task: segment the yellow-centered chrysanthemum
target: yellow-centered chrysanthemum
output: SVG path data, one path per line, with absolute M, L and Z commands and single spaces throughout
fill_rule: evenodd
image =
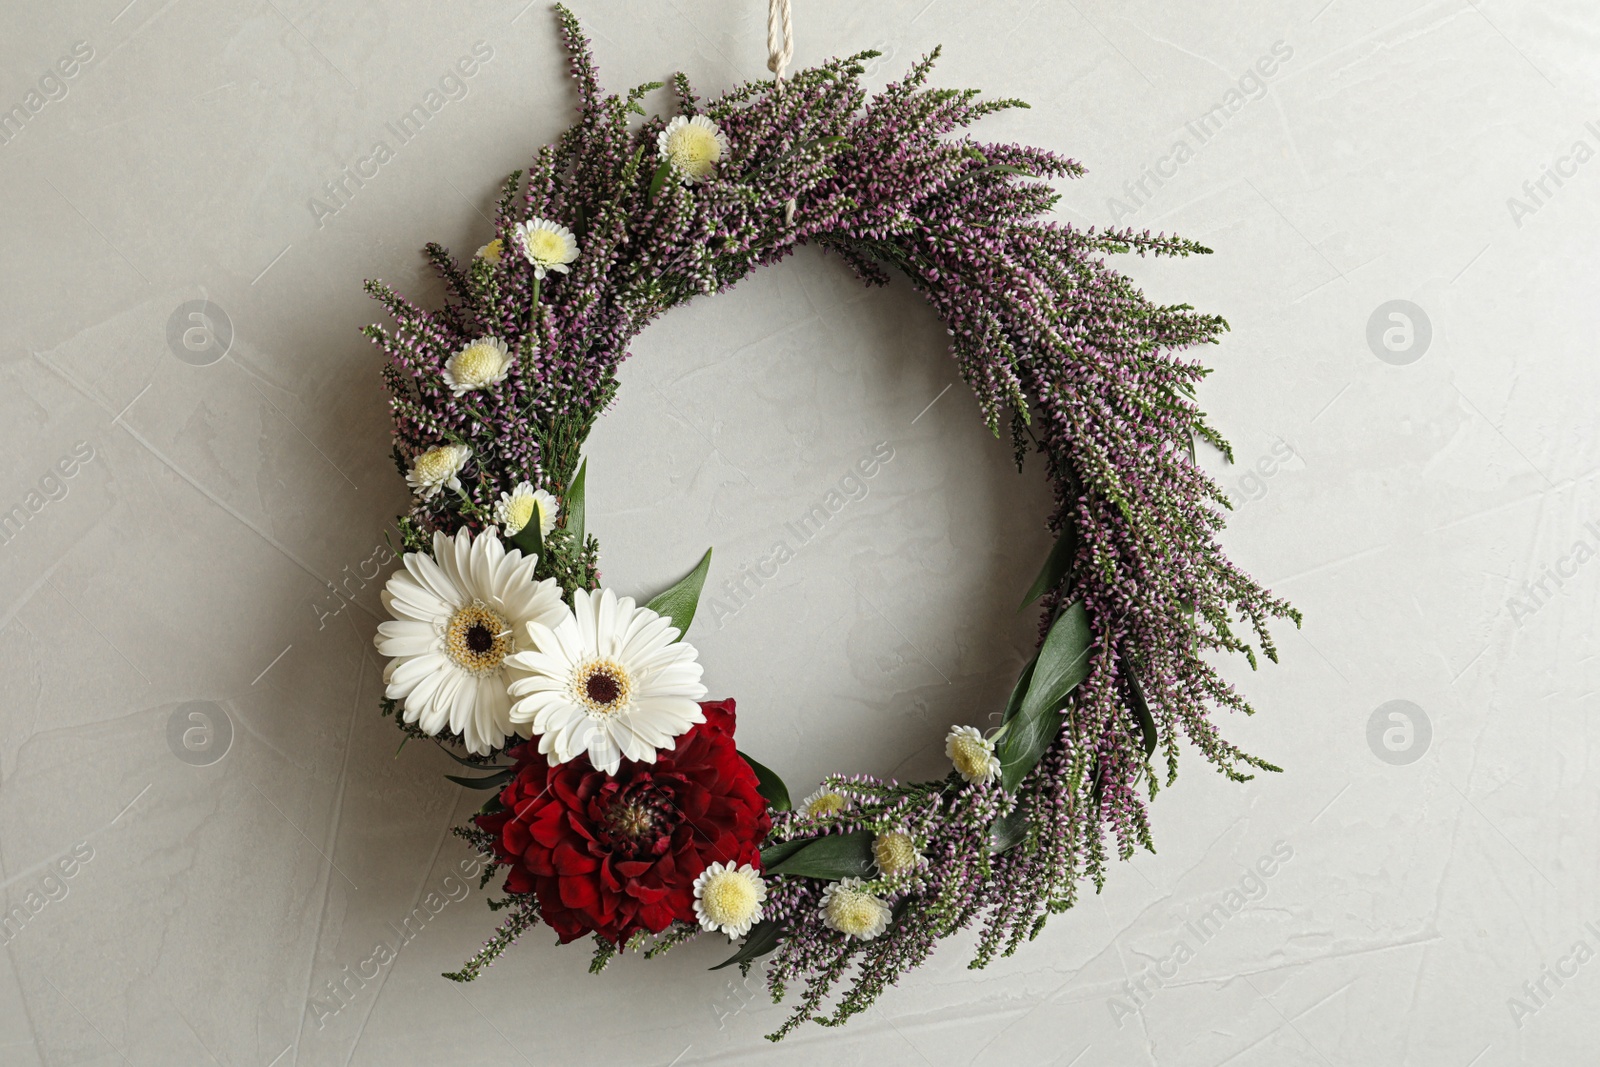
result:
M 887 902 L 873 895 L 862 887 L 866 884 L 860 878 L 847 878 L 842 881 L 831 883 L 825 888 L 819 910 L 825 925 L 849 936 L 864 940 L 870 940 L 885 932 L 892 913 Z
M 427 450 L 415 457 L 405 479 L 419 500 L 430 500 L 444 488 L 462 491 L 459 475 L 471 456 L 471 451 L 467 446 L 459 444 L 449 444 Z
M 514 358 L 505 342 L 494 336 L 486 336 L 467 343 L 447 361 L 440 373 L 455 396 L 497 384 L 505 379 Z
M 703 115 L 697 115 L 692 118 L 678 116 L 671 120 L 658 136 L 658 157 L 669 163 L 685 183 L 702 183 L 713 175 L 717 165 L 728 151 L 728 143 L 725 135 L 715 123 Z
M 809 816 L 823 816 L 836 814 L 848 808 L 848 797 L 823 787 L 802 800 L 798 810 Z
M 500 525 L 505 536 L 509 537 L 521 531 L 537 514 L 541 537 L 547 537 L 554 528 L 560 509 L 559 503 L 554 496 L 544 489 L 535 489 L 530 482 L 522 481 L 509 493 L 503 492 L 495 508 L 495 519 Z
M 753 866 L 719 862 L 710 864 L 696 879 L 693 885 L 695 897 L 694 910 L 703 930 L 724 932 L 731 938 L 743 937 L 762 916 L 762 907 L 767 895 L 766 884 Z
M 569 264 L 578 258 L 579 248 L 574 234 L 566 226 L 540 217 L 516 224 L 514 237 L 522 253 L 533 266 L 535 277 L 542 279 L 548 272 L 567 273 Z
M 922 858 L 912 837 L 904 832 L 892 831 L 875 836 L 872 847 L 876 866 L 885 877 L 892 877 L 910 872 L 919 866 Z
M 947 734 L 946 753 L 956 770 L 964 780 L 970 783 L 982 783 L 994 780 L 1001 772 L 1001 763 L 995 754 L 993 742 L 985 738 L 979 730 L 970 726 L 956 726 Z
M 477 257 L 492 265 L 498 266 L 501 261 L 504 243 L 501 238 L 496 237 L 476 251 Z

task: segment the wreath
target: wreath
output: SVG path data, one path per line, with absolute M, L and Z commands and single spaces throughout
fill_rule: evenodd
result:
M 774 1000 L 800 982 L 796 1008 L 774 1040 L 809 1018 L 833 1026 L 860 1012 L 952 932 L 980 925 L 974 968 L 1013 951 L 1074 902 L 1083 879 L 1103 887 L 1111 841 L 1122 859 L 1152 844 L 1146 804 L 1158 794 L 1157 750 L 1172 782 L 1182 737 L 1233 780 L 1276 768 L 1220 738 L 1213 710 L 1252 711 L 1205 657 L 1216 650 L 1276 658 L 1268 622 L 1298 614 L 1225 559 L 1217 540 L 1227 499 L 1194 461 L 1196 437 L 1232 456 L 1194 401 L 1205 368 L 1180 352 L 1217 340 L 1227 323 L 1186 306 L 1157 306 L 1103 258 L 1110 253 L 1183 256 L 1209 250 L 1171 235 L 1074 228 L 1045 218 L 1057 198 L 1046 179 L 1080 176 L 1079 164 L 1043 149 L 951 135 L 1016 102 L 924 86 L 937 51 L 872 98 L 859 84 L 870 51 L 701 100 L 680 73 L 671 80 L 678 116 L 649 116 L 640 103 L 660 82 L 606 96 L 578 19 L 557 7 L 579 98 L 577 123 L 503 184 L 492 239 L 464 263 L 433 243 L 424 252 L 450 290 L 443 306 L 429 311 L 374 280 L 366 286 L 398 324 L 363 331 L 385 352 L 397 463 L 415 497 L 398 523 L 406 555 L 386 587 L 376 647 L 388 660 L 384 709 L 409 736 L 433 738 L 471 771 L 451 778 L 491 796 L 459 834 L 487 857 L 482 884 L 503 876 L 505 921 L 452 979 L 470 981 L 526 930 L 543 922 L 565 943 L 592 935 L 595 971 L 625 949 L 654 956 L 706 933 L 723 933 L 738 945 L 723 967 L 764 958 Z M 913 783 L 838 774 L 796 806 L 779 776 L 735 747 L 735 702 L 710 700 L 688 632 L 712 555 L 647 605 L 599 584 L 597 540 L 585 530 L 583 442 L 617 392 L 616 370 L 632 338 L 669 308 L 725 288 L 807 243 L 837 254 L 870 286 L 903 275 L 939 313 L 990 431 L 1009 431 L 1019 469 L 1036 454 L 1055 488 L 1054 547 L 1022 603 L 1041 605 L 1038 647 L 1015 683 L 998 729 L 952 728 L 945 779 Z

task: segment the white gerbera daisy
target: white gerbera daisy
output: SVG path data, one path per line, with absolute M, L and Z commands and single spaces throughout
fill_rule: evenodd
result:
M 725 135 L 716 124 L 704 115 L 697 115 L 692 118 L 678 116 L 671 120 L 658 136 L 658 157 L 669 162 L 685 183 L 700 183 L 711 177 L 717 164 L 728 151 L 728 142 Z
M 403 702 L 404 720 L 435 736 L 446 729 L 461 734 L 470 753 L 490 754 L 515 730 L 510 714 L 508 657 L 518 649 L 517 636 L 528 624 L 558 622 L 566 613 L 556 580 L 532 581 L 537 558 L 504 548 L 492 529 L 474 537 L 469 530 L 452 537 L 435 533 L 432 554 L 406 553 L 403 568 L 390 576 L 381 597 L 393 620 L 380 623 L 374 642 L 379 653 L 392 658 L 384 674 L 387 698 Z
M 695 912 L 703 929 L 714 932 L 720 930 L 732 938 L 745 937 L 755 923 L 760 921 L 767 890 L 760 873 L 749 863 L 736 867 L 731 863 L 711 863 L 696 879 L 693 885 L 695 897 Z
M 607 589 L 597 593 L 576 589 L 572 610 L 556 623 L 530 622 L 527 630 L 533 649 L 508 657 L 513 668 L 526 674 L 511 682 L 512 721 L 540 735 L 539 749 L 554 767 L 586 752 L 595 768 L 615 775 L 623 758 L 653 764 L 658 752 L 705 718 L 698 702 L 706 693 L 695 648 L 680 641 L 669 619 Z
M 464 346 L 447 361 L 441 373 L 455 396 L 499 383 L 505 379 L 514 359 L 505 341 L 493 336 L 486 336 L 470 342 Z
M 984 783 L 994 780 L 1001 772 L 1001 763 L 995 754 L 993 741 L 986 739 L 980 731 L 970 726 L 956 726 L 951 729 L 946 740 L 946 754 L 961 777 L 969 783 Z
M 492 265 L 500 265 L 504 244 L 502 238 L 496 237 L 476 251 L 476 256 Z
M 471 449 L 461 444 L 449 444 L 427 450 L 415 457 L 405 479 L 419 500 L 430 500 L 444 488 L 462 491 L 459 475 L 471 456 Z
M 559 503 L 554 496 L 544 489 L 535 489 L 529 481 L 522 481 L 509 493 L 503 492 L 495 508 L 495 518 L 508 538 L 522 530 L 537 514 L 541 538 L 548 536 L 554 528 L 560 509 Z
M 799 811 L 808 816 L 831 815 L 841 812 L 848 807 L 849 801 L 844 795 L 824 787 L 818 789 L 803 800 L 799 807 Z
M 535 277 L 543 279 L 549 271 L 568 273 L 569 264 L 578 258 L 579 250 L 575 236 L 570 229 L 558 223 L 539 217 L 517 224 L 514 230 L 514 238 L 520 250 L 533 266 Z
M 847 878 L 841 881 L 830 883 L 824 890 L 819 910 L 825 926 L 862 940 L 871 940 L 885 931 L 892 914 L 889 904 L 862 888 L 866 884 L 860 878 Z

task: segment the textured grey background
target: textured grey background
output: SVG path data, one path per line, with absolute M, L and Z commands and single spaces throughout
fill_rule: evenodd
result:
M 589 977 L 586 952 L 536 933 L 470 987 L 439 979 L 487 936 L 495 918 L 450 875 L 469 852 L 445 830 L 479 802 L 442 780 L 448 761 L 380 720 L 373 634 L 383 529 L 405 497 L 390 463 L 377 354 L 355 332 L 379 313 L 359 290 L 368 275 L 436 296 L 415 251 L 428 238 L 471 252 L 500 178 L 565 125 L 571 100 L 554 27 L 543 2 L 76 1 L 6 8 L 0 40 L 0 126 L 0 339 L 0 509 L 20 507 L 0 544 L 0 872 L 12 921 L 0 961 L 0 1062 L 24 1064 L 778 1063 L 1175 1065 L 1572 1064 L 1592 1059 L 1600 950 L 1592 703 L 1600 509 L 1595 446 L 1600 18 L 1584 3 L 1207 2 L 797 2 L 797 65 L 875 45 L 877 84 L 941 41 L 937 83 L 1024 97 L 1034 108 L 989 119 L 979 134 L 1055 147 L 1091 169 L 1064 189 L 1063 219 L 1176 230 L 1217 250 L 1204 260 L 1124 263 L 1156 299 L 1190 302 L 1231 320 L 1201 400 L 1239 451 L 1235 468 L 1201 451 L 1239 506 L 1224 541 L 1233 557 L 1307 612 L 1304 633 L 1282 632 L 1283 666 L 1228 669 L 1263 711 L 1227 733 L 1288 770 L 1238 788 L 1196 763 L 1153 807 L 1160 855 L 1140 855 L 1015 957 L 974 973 L 955 943 L 843 1031 L 807 1028 L 774 1050 L 759 1038 L 784 1016 L 701 946 Z M 809 253 L 660 323 L 637 341 L 618 405 L 589 442 L 591 505 L 608 584 L 650 592 L 715 545 L 719 580 L 751 562 L 881 441 L 895 452 L 867 489 L 740 610 L 696 625 L 713 693 L 739 698 L 742 742 L 807 792 L 826 771 L 938 774 L 947 724 L 984 721 L 1023 658 L 1032 624 L 1010 610 L 1045 549 L 1043 476 L 985 434 L 933 318 L 902 285 L 864 292 L 837 263 Z M 707 92 L 764 72 L 764 9 L 760 1 L 579 2 L 611 88 L 684 70 Z M 386 128 L 433 89 L 439 108 L 406 144 Z M 392 961 L 367 962 L 423 901 L 435 903 Z M 476 45 L 493 53 L 460 83 L 440 81 Z M 369 176 L 331 195 L 346 166 Z

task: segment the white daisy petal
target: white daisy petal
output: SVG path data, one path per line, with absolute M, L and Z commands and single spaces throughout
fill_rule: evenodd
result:
M 505 664 L 525 646 L 518 642 L 531 625 L 558 624 L 567 614 L 554 579 L 534 583 L 519 551 L 507 552 L 492 529 L 475 536 L 466 530 L 454 537 L 438 533 L 433 540 L 433 556 L 410 552 L 385 585 L 383 600 L 393 619 L 380 623 L 374 642 L 379 653 L 391 658 L 385 670 L 385 696 L 403 704 L 405 722 L 418 724 L 427 734 L 455 733 L 473 754 L 491 754 L 515 731 L 508 685 L 517 674 Z
M 697 701 L 706 694 L 694 648 L 674 641 L 678 631 L 661 615 L 607 589 L 595 591 L 575 590 L 571 610 L 552 625 L 537 623 L 527 626 L 525 648 L 506 660 L 514 677 L 509 689 L 514 702 L 508 717 L 513 724 L 528 724 L 540 737 L 539 750 L 557 765 L 585 753 L 596 768 L 614 774 L 623 759 L 649 763 L 704 717 Z

